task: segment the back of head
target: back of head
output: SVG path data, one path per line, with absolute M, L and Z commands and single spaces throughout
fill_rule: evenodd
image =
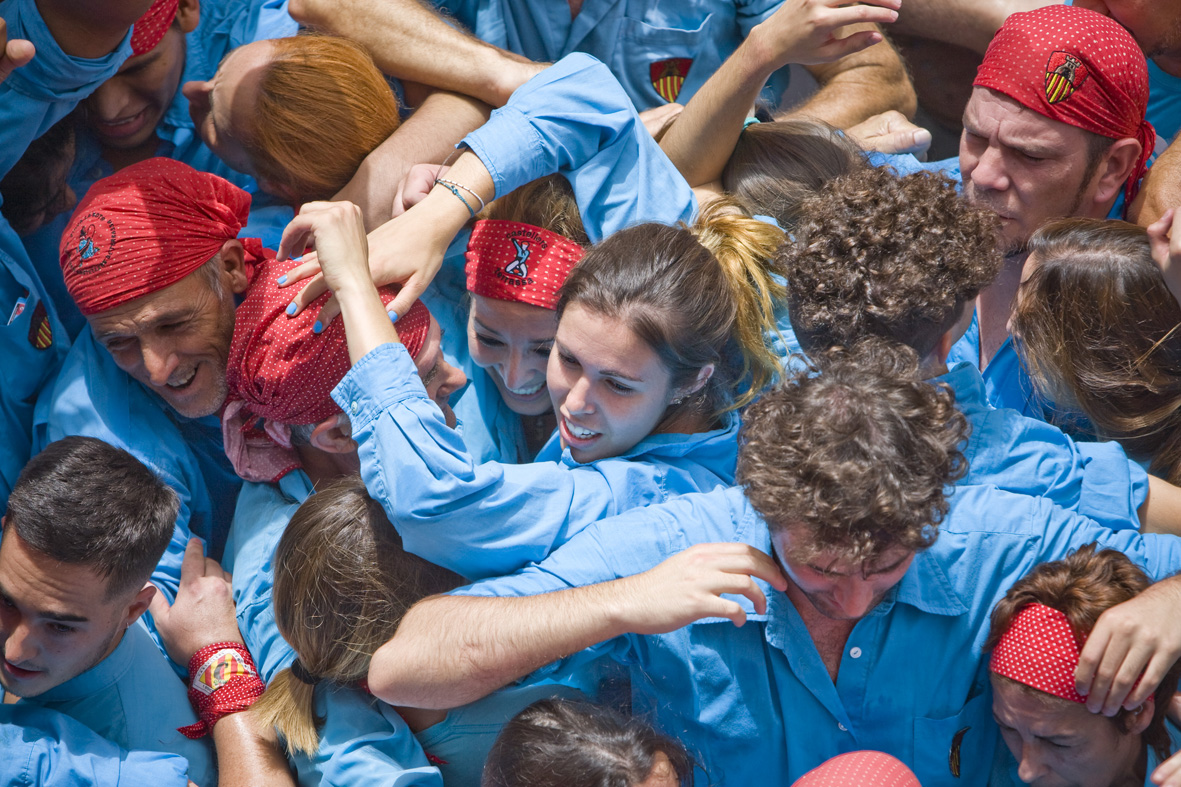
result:
M 261 77 L 253 125 L 243 136 L 256 177 L 297 203 L 330 199 L 349 182 L 367 155 L 394 133 L 400 123 L 397 100 L 381 72 L 363 47 L 345 38 L 321 35 L 301 35 L 273 40 L 274 58 Z
M 30 144 L 21 158 L 0 180 L 0 211 L 16 233 L 22 236 L 32 233 L 59 213 L 68 210 L 73 205 L 69 202 L 67 178 L 75 156 L 75 115 L 71 114 L 57 123 Z
M 882 340 L 868 340 L 848 352 L 833 352 L 810 369 L 801 369 L 781 385 L 764 393 L 746 412 L 740 438 L 737 477 L 751 503 L 772 529 L 803 528 L 810 553 L 832 550 L 858 563 L 870 560 L 895 546 L 919 551 L 935 541 L 939 522 L 948 509 L 944 488 L 965 473 L 968 464 L 959 450 L 969 428 L 948 387 L 921 381 L 914 351 Z
M 344 685 L 357 684 L 365 679 L 373 652 L 392 637 L 405 612 L 420 599 L 463 585 L 464 579 L 403 550 L 401 539 L 379 504 L 370 497 L 359 477 L 347 477 L 309 497 L 293 516 L 276 549 L 274 560 L 274 612 L 278 630 L 298 654 L 298 676 L 290 669 L 279 672 L 255 707 L 269 725 L 274 725 L 283 736 L 290 751 L 316 752 L 319 741 L 312 706 L 314 685 L 322 680 Z
M 590 245 L 572 187 L 567 179 L 559 174 L 553 174 L 530 182 L 492 201 L 480 215 L 482 219 L 517 222 L 536 226 L 562 236 L 584 247 Z
M 108 580 L 107 598 L 143 588 L 164 553 L 173 535 L 179 503 L 176 493 L 140 461 L 127 452 L 94 438 L 71 436 L 50 444 L 26 464 L 8 500 L 6 530 L 15 534 L 32 549 L 64 564 L 85 566 Z
M 1077 643 L 1085 641 L 1099 618 L 1105 611 L 1138 595 L 1150 586 L 1152 580 L 1123 553 L 1091 544 L 1081 548 L 1065 559 L 1041 564 L 1013 585 L 992 611 L 989 632 L 982 652 L 994 654 L 993 671 L 1029 691 L 1056 696 L 1054 690 L 1043 682 L 1052 674 L 1062 646 L 1056 638 L 1054 646 L 1037 647 L 1043 634 L 1037 626 L 1020 632 L 1020 642 L 1010 642 L 1008 637 L 1021 617 L 1038 610 L 1063 616 L 1075 640 L 1067 647 L 1074 662 L 1060 666 L 1073 701 L 1083 701 L 1073 693 L 1073 673 L 1078 661 Z M 1171 746 L 1165 723 L 1165 716 L 1181 675 L 1181 662 L 1173 665 L 1155 693 L 1154 717 L 1143 735 L 1146 744 L 1154 747 L 1162 760 L 1167 757 Z M 1014 647 L 1037 648 L 1038 677 L 1024 682 L 1004 674 L 1021 675 L 1025 670 L 1017 663 L 998 663 L 997 658 L 1004 658 Z M 1111 720 L 1126 733 L 1133 712 L 1121 708 Z M 1042 623 L 1042 631 L 1053 623 Z M 1071 698 L 1061 697 L 1062 702 L 1071 702 Z
M 793 118 L 766 123 L 752 124 L 743 130 L 723 171 L 722 182 L 723 188 L 753 214 L 771 216 L 787 231 L 793 231 L 800 218 L 800 203 L 829 181 L 865 166 L 861 150 L 849 139 L 824 122 L 805 118 Z
M 534 703 L 520 712 L 504 726 L 487 757 L 480 787 L 636 787 L 650 777 L 656 769 L 671 767 L 672 772 L 661 785 L 672 783 L 687 786 L 692 784 L 693 762 L 678 741 L 658 733 L 640 719 L 627 719 L 602 706 L 562 699 L 546 699 Z
M 795 241 L 784 244 L 778 257 L 787 277 L 788 306 L 792 325 L 804 351 L 817 354 L 836 346 L 849 346 L 865 336 L 880 336 L 906 344 L 924 358 L 958 319 L 964 305 L 995 278 L 1003 261 L 996 248 L 996 219 L 987 210 L 971 205 L 957 194 L 953 181 L 932 173 L 915 173 L 900 178 L 887 169 L 866 167 L 834 180 L 802 203 Z
M 1076 410 L 1086 417 L 1102 437 L 1120 440 L 1131 453 L 1153 457 L 1152 471 L 1175 482 L 1181 479 L 1181 309 L 1152 259 L 1148 236 L 1142 228 L 1123 222 L 1067 218 L 1044 225 L 1030 240 L 1030 274 L 1021 287 L 1012 322 L 1016 347 L 1039 394 L 1064 411 Z
M 558 314 L 573 303 L 610 318 L 622 320 L 655 351 L 672 374 L 672 387 L 688 386 L 703 368 L 712 364 L 716 371 L 691 402 L 710 418 L 727 409 L 744 405 L 780 372 L 779 360 L 765 342 L 767 333 L 775 329 L 774 306 L 783 291 L 775 278 L 774 251 L 783 238 L 782 232 L 771 225 L 751 218 L 730 202 L 721 199 L 704 210 L 692 228 L 645 223 L 618 232 L 591 248 L 571 273 L 561 291 Z M 739 396 L 735 391 L 742 382 L 749 382 L 748 390 Z

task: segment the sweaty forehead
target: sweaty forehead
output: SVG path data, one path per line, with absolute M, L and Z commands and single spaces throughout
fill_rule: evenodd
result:
M 964 124 L 977 133 L 990 133 L 998 130 L 1001 134 L 1018 135 L 1048 141 L 1068 143 L 1077 140 L 1081 145 L 1085 140 L 1082 130 L 1043 115 L 1000 92 L 987 87 L 975 86 L 964 112 Z
M 111 334 L 132 335 L 143 332 L 163 323 L 186 319 L 198 312 L 214 298 L 214 294 L 200 273 L 195 272 L 184 279 L 163 289 L 101 312 L 87 316 L 88 321 L 95 336 L 99 339 Z

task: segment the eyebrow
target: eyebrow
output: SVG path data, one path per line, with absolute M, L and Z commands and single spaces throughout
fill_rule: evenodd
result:
M 493 327 L 489 326 L 477 317 L 472 318 L 479 328 L 489 333 L 494 334 L 499 337 L 504 337 L 502 333 Z M 551 336 L 544 338 L 536 338 L 527 340 L 527 344 L 533 344 L 537 345 L 544 344 L 551 344 L 555 341 Z
M 193 313 L 192 307 L 181 307 L 181 308 L 156 315 L 149 320 L 143 327 L 152 328 L 162 324 L 172 323 L 186 320 L 191 318 Z M 102 342 L 111 337 L 130 335 L 120 331 L 107 331 L 96 335 L 97 340 Z
M 34 616 L 38 618 L 51 620 L 57 622 L 84 623 L 90 622 L 90 619 L 84 616 L 48 611 L 35 611 Z M 9 594 L 0 586 L 0 598 L 6 602 L 11 604 L 15 603 Z
M 611 377 L 629 381 L 629 382 L 640 383 L 645 382 L 640 378 L 634 377 L 614 369 L 599 369 L 599 376 Z M 572 353 L 555 337 L 554 342 L 554 346 L 559 348 L 559 352 L 564 353 L 578 361 L 577 357 Z

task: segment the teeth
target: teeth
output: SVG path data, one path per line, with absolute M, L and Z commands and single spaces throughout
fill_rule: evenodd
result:
M 581 439 L 587 439 L 600 433 L 573 425 L 567 420 L 565 421 L 568 431 L 574 436 Z
M 544 380 L 533 386 L 517 389 L 505 386 L 510 393 L 519 396 L 530 396 L 537 393 L 539 391 L 546 385 Z
M 194 366 L 183 379 L 173 379 L 168 381 L 167 384 L 169 387 L 178 388 L 183 387 L 191 382 L 196 373 L 196 369 Z

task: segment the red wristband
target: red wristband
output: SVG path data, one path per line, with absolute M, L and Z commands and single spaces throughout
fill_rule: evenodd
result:
M 177 729 L 187 737 L 194 739 L 202 737 L 211 732 L 215 722 L 224 716 L 248 709 L 262 694 L 266 686 L 259 677 L 253 660 L 247 648 L 240 643 L 222 642 L 202 647 L 189 661 L 190 686 L 188 696 L 200 720 L 196 723 Z

